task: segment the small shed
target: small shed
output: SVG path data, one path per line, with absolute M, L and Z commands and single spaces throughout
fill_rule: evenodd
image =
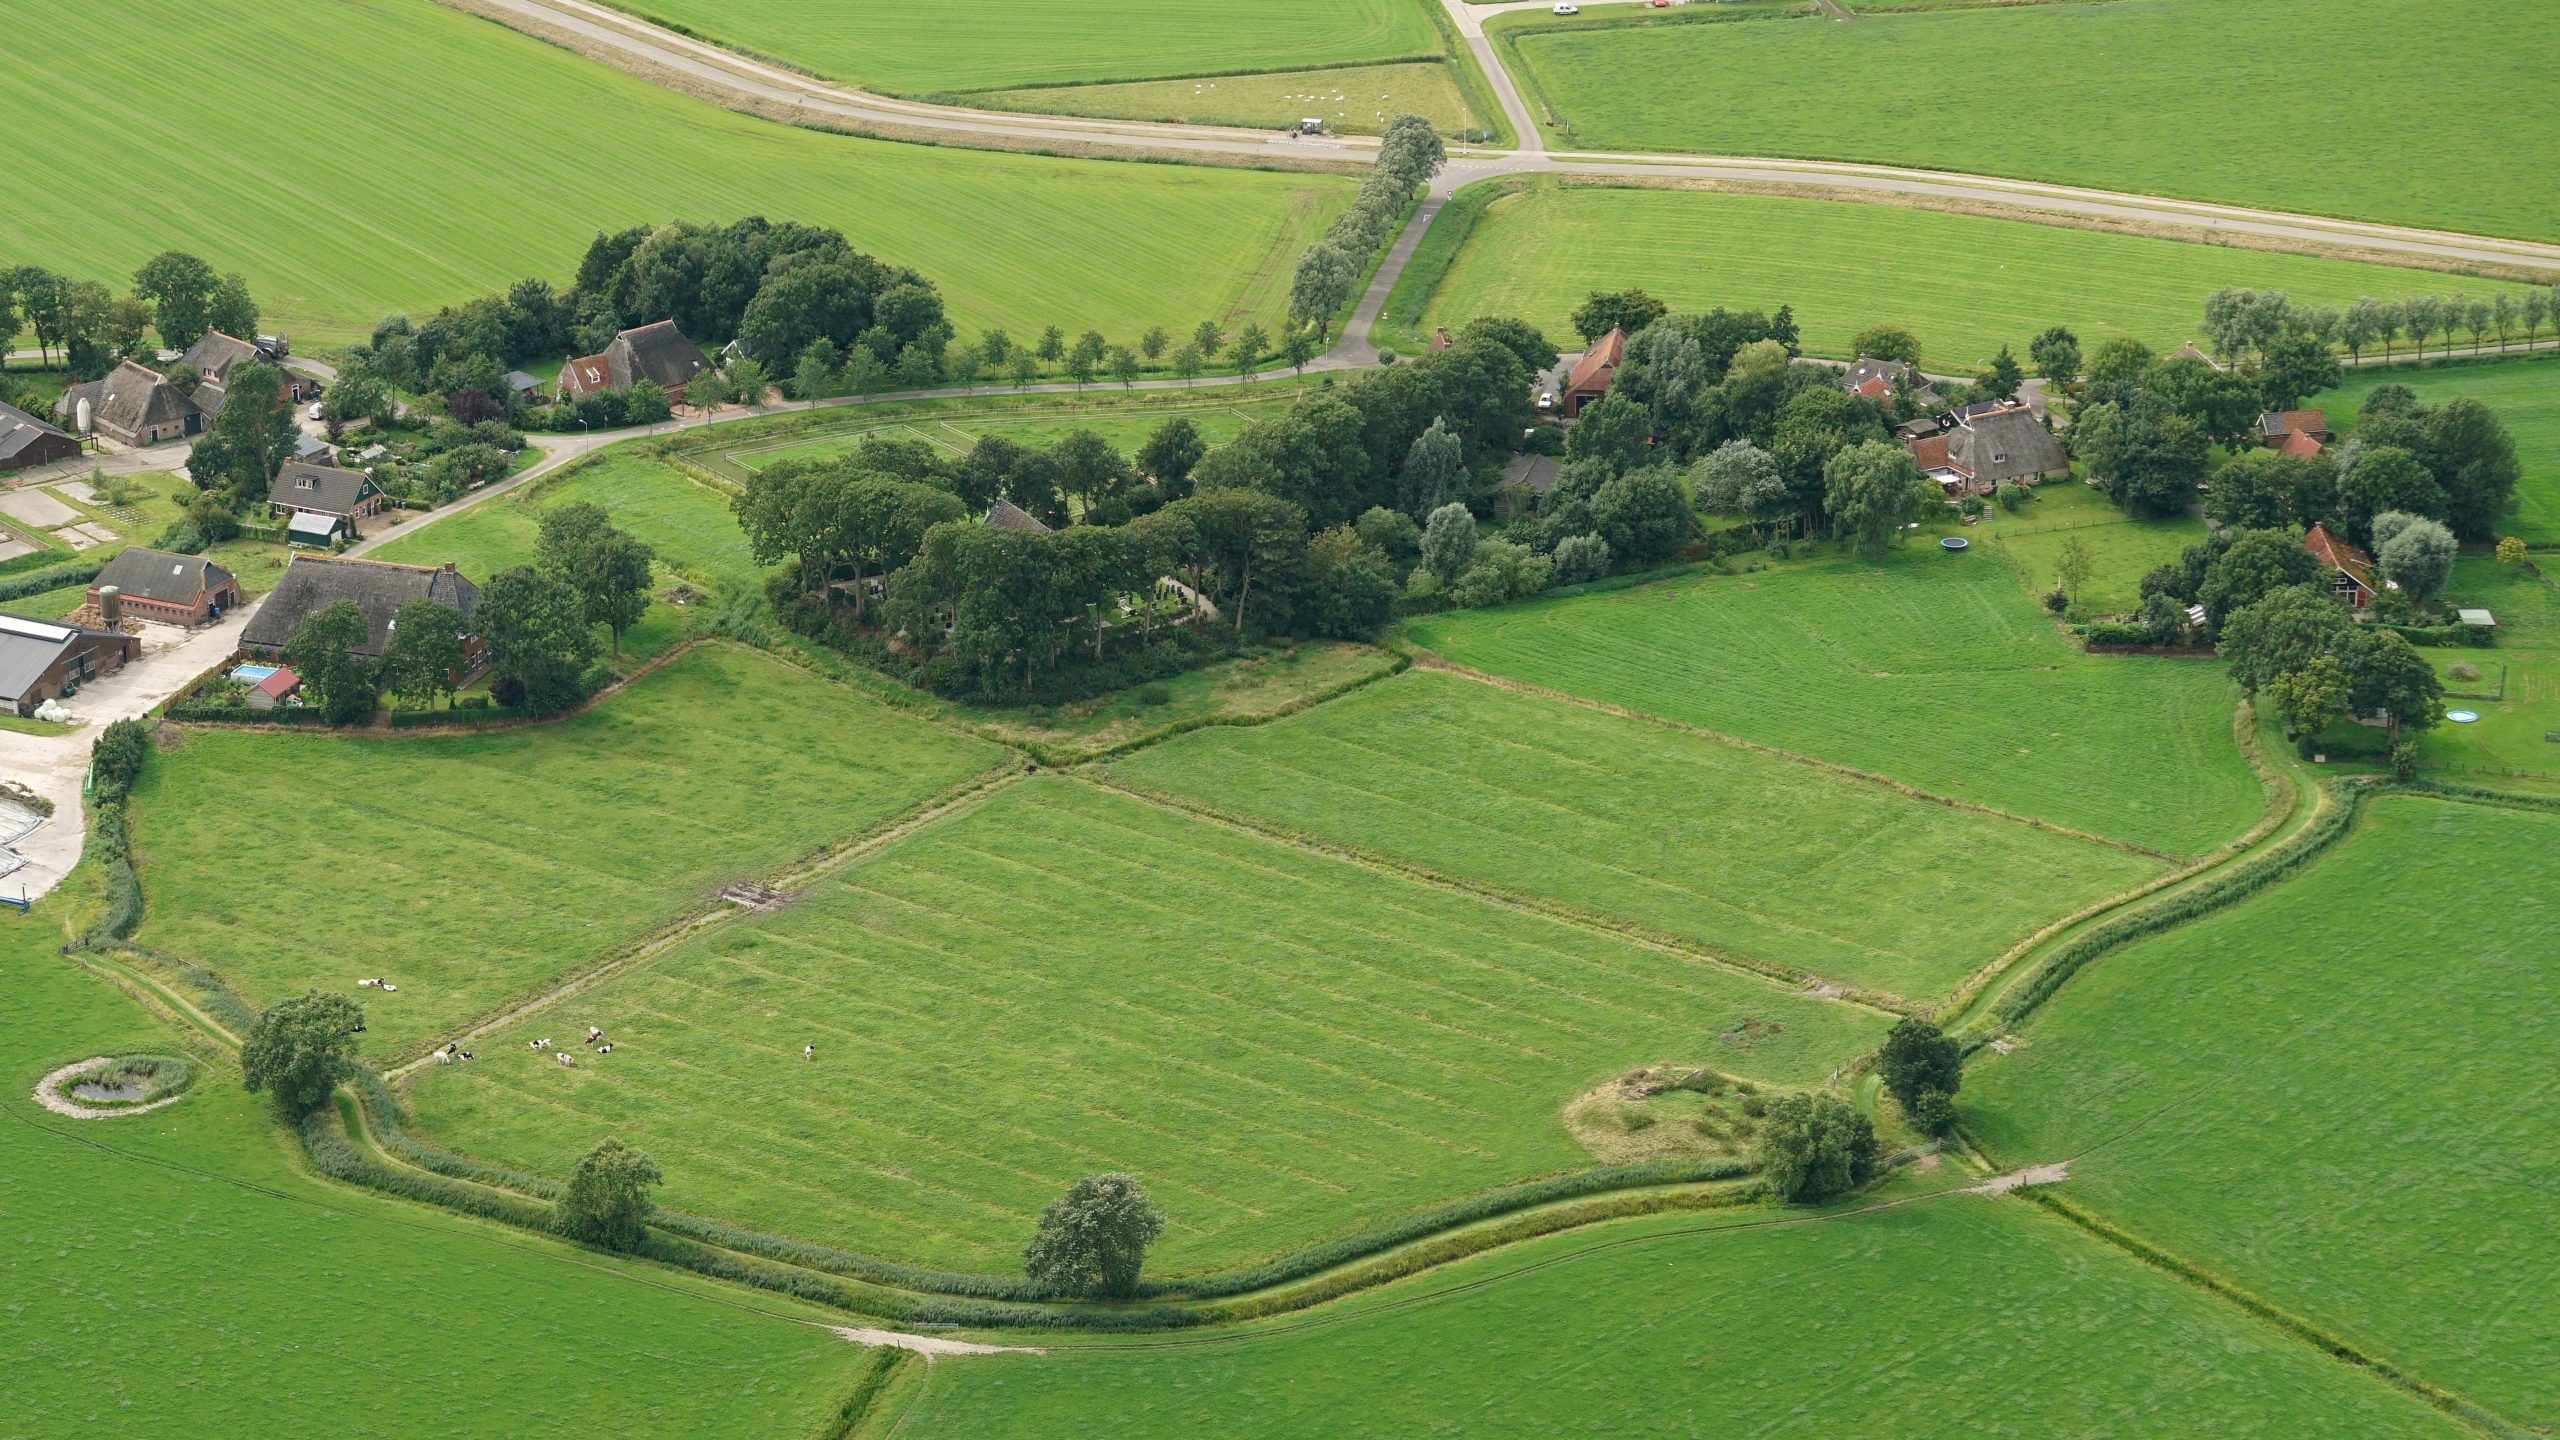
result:
M 287 544 L 325 548 L 331 546 L 346 532 L 348 523 L 344 517 L 305 511 L 293 513 L 286 527 Z
M 245 698 L 246 707 L 255 710 L 269 710 L 292 703 L 298 694 L 299 678 L 290 668 L 275 667 L 249 685 Z
M 2493 613 L 2489 610 L 2477 608 L 2459 608 L 2456 612 L 2457 621 L 2462 625 L 2481 628 L 2495 628 L 2496 622 Z

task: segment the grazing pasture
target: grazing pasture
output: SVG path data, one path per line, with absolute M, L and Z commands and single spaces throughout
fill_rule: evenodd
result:
M 1588 1167 L 1556 1112 L 1585 1087 L 1637 1064 L 1677 1059 L 1781 1085 L 1813 1082 L 1880 1039 L 1886 1017 L 1701 962 L 1282 845 L 1066 779 L 1039 777 L 902 837 L 768 915 L 703 935 L 493 1037 L 480 1063 L 419 1074 L 412 1094 L 422 1126 L 456 1149 L 557 1176 L 607 1133 L 648 1148 L 667 1171 L 669 1204 L 854 1250 L 967 1269 L 1013 1272 L 1040 1209 L 1082 1174 L 1120 1169 L 1140 1175 L 1170 1220 L 1150 1269 L 1171 1275 L 1244 1263 L 1490 1186 Z M 605 1029 L 616 1051 L 570 1070 L 526 1052 L 523 1039 L 592 1025 Z
M 1771 1226 L 1765 1210 L 1620 1223 L 1519 1245 L 1219 1342 L 1110 1350 L 1061 1343 L 1042 1356 L 1002 1355 L 942 1365 L 900 1431 L 924 1439 L 1107 1432 L 1137 1440 L 1213 1435 L 1248 1440 L 1325 1436 L 1373 1440 L 1440 1433 L 1592 1440 L 1708 1435 L 1814 1440 L 1853 1434 L 1902 1438 L 2130 1434 L 2451 1437 L 2466 1433 L 2417 1403 L 2017 1201 L 1953 1195 L 1855 1217 Z
M 2307 402 L 2325 408 L 2332 427 L 2343 436 L 2350 433 L 2359 408 L 2374 387 L 2388 383 L 2408 386 L 2425 404 L 2440 404 L 2459 395 L 2477 399 L 2497 414 L 2514 440 L 2522 468 L 2515 513 L 2498 528 L 2540 546 L 2560 546 L 2560 361 L 2548 356 L 2414 369 L 2391 368 L 2349 373 L 2344 384 Z
M 2560 51 L 2560 10 L 2484 0 L 2121 0 L 2107 4 L 2039 4 L 1873 15 L 1843 24 L 1813 15 L 1742 23 L 1587 26 L 1521 37 L 1515 48 L 1581 148 L 1666 150 L 1868 161 L 1977 172 L 2491 234 L 2560 239 L 2560 215 L 2524 176 L 2549 173 L 2560 158 L 2560 112 L 2540 57 Z M 1944 80 L 1996 63 L 2004 102 L 1990 121 L 1973 87 Z
M 145 185 L 27 186 L 0 210 L 0 253 L 121 288 L 150 254 L 177 245 L 247 277 L 268 325 L 309 343 L 357 338 L 384 314 L 462 302 L 532 274 L 565 284 L 596 231 L 678 218 L 717 224 L 750 215 L 838 226 L 858 245 L 934 279 L 959 326 L 1095 328 L 1126 341 L 1150 324 L 1279 322 L 1292 263 L 1353 193 L 1349 177 L 1078 160 L 875 142 L 795 128 L 722 110 L 427 0 L 283 7 L 246 0 L 140 0 L 117 8 L 0 0 L 0 31 L 42 40 L 0 52 L 12 137 L 31 153 L 77 154 L 106 134 L 137 151 L 190 157 Z M 289 75 L 296 113 L 326 122 L 286 124 L 254 104 L 173 107 L 153 86 L 102 72 L 59 69 L 50 56 L 122 54 L 143 33 L 158 53 L 185 56 L 188 80 L 205 93 L 259 94 Z M 387 73 L 435 76 L 433 87 L 383 83 Z M 564 116 L 576 116 L 577 143 L 553 142 Z
M 1332 134 L 1381 134 L 1389 122 L 1404 114 L 1421 114 L 1441 135 L 1454 138 L 1491 122 L 1471 111 L 1446 61 L 1433 60 L 1353 68 L 1137 81 L 1129 83 L 983 91 L 966 97 L 973 103 L 1006 110 L 1268 128 L 1297 126 L 1304 118 L 1320 118 Z
M 361 1440 L 599 1432 L 750 1440 L 817 1435 L 852 1389 L 864 1352 L 783 1316 L 813 1314 L 773 1295 L 739 1308 L 735 1294 L 662 1269 L 642 1277 L 591 1254 L 310 1179 L 229 1067 L 195 1059 L 210 1071 L 179 1104 L 147 1115 L 77 1123 L 38 1113 L 25 1096 L 39 1074 L 88 1056 L 171 1052 L 176 1038 L 106 986 L 53 954 L 59 931 L 12 915 L 0 930 L 0 1009 L 44 1023 L 1 1026 L 0 1211 L 10 1218 L 0 1266 L 10 1301 L 9 1429 L 19 1435 L 341 1436 Z
M 2008 820 L 1917 800 L 1888 788 L 1698 736 L 1448 675 L 1417 670 L 1267 727 L 1203 730 L 1112 764 L 1113 782 L 1175 792 L 1192 800 L 1751 958 L 1910 998 L 1936 997 L 2040 924 L 2158 873 L 2159 861 Z M 1981 886 L 1982 873 L 2039 876 L 2037 886 Z
M 897 9 L 878 0 L 636 0 L 625 7 L 681 24 L 701 36 L 894 93 L 957 91 L 997 87 L 1086 83 L 1289 67 L 1315 67 L 1439 55 L 1443 46 L 1429 14 L 1414 0 L 1305 0 L 1239 4 L 1224 0 L 947 0 L 926 12 Z
M 576 717 L 548 725 L 482 734 L 374 738 L 193 729 L 153 760 L 135 794 L 132 827 L 150 907 L 139 939 L 202 963 L 258 1007 L 313 986 L 352 991 L 358 977 L 392 978 L 398 993 L 360 992 L 368 1012 L 367 1054 L 381 1060 L 438 1040 L 471 1019 L 675 918 L 729 881 L 759 875 L 925 799 L 1003 757 L 998 747 L 945 731 L 754 651 L 713 643 L 682 656 Z
M 1625 184 L 1533 184 L 1489 204 L 1431 297 L 1398 296 L 1390 313 L 1422 313 L 1421 334 L 1487 314 L 1519 315 L 1562 344 L 1573 344 L 1570 313 L 1591 290 L 1641 286 L 1680 310 L 1792 307 L 1807 351 L 1846 358 L 1855 333 L 1878 323 L 1907 327 L 1920 339 L 1929 368 L 1969 373 L 2007 343 L 2024 362 L 2028 342 L 2050 324 L 2067 324 L 2086 346 L 2127 335 L 2167 351 L 2193 335 L 2205 296 L 2222 285 L 2281 288 L 2303 301 L 2341 305 L 2357 297 L 2487 292 L 2492 282 L 2378 264 L 2189 242 L 1883 204 Z M 1779 23 L 1682 27 L 1716 33 L 1785 28 Z M 1863 107 L 1812 106 L 1826 112 L 1863 113 Z
M 664 652 L 698 629 L 698 622 L 720 598 L 759 596 L 763 572 L 755 563 L 725 495 L 659 459 L 628 446 L 612 448 L 558 477 L 542 477 L 505 495 L 452 514 L 371 552 L 371 558 L 417 564 L 455 562 L 462 573 L 480 583 L 502 570 L 531 563 L 543 512 L 580 501 L 602 506 L 617 525 L 651 545 L 655 553 L 654 590 L 659 593 L 681 584 L 702 593 L 705 598 L 685 606 L 656 602 L 623 637 L 624 659 L 643 659 Z
M 2548 940 L 2560 922 L 2551 858 L 2560 852 L 2560 815 L 2433 800 L 2390 798 L 2370 802 L 2355 831 L 2299 877 L 2240 905 L 2130 946 L 2085 970 L 2027 1025 L 2017 1053 L 1981 1061 L 1964 1095 L 1979 1140 L 2004 1163 L 2073 1154 L 2071 1196 L 2111 1220 L 2530 1429 L 2560 1423 L 2560 1254 L 2549 1242 L 2560 1217 L 2560 1092 L 2550 1076 L 2550 1036 L 2560 1021 Z
M 2204 541 L 2208 531 L 2193 514 L 2164 519 L 2135 519 L 2077 479 L 2048 482 L 2035 488 L 2032 501 L 2014 513 L 1991 507 L 1978 525 L 1963 532 L 2008 557 L 2032 596 L 2040 597 L 2058 584 L 2057 563 L 2068 540 L 2076 535 L 2089 550 L 2094 565 L 2076 601 L 2094 613 L 2132 612 L 2140 607 L 2140 578 L 2155 566 L 2176 561 L 2185 547 Z
M 2004 566 L 1990 556 L 1951 557 L 1914 545 L 1877 562 L 1832 557 L 1740 575 L 1685 574 L 1631 587 L 1570 594 L 1495 610 L 1440 614 L 1411 622 L 1411 638 L 1455 663 L 1881 774 L 1929 790 L 2168 853 L 2200 853 L 2243 832 L 2262 810 L 2261 790 L 2233 740 L 2234 689 L 2210 662 L 2084 655 L 2071 648 Z M 2022 876 L 1976 871 L 1986 887 L 2027 883 Z

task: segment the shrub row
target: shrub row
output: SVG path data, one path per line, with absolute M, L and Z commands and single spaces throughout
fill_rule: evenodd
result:
M 485 726 L 541 718 L 545 713 L 526 706 L 491 705 L 439 710 L 392 710 L 386 721 L 391 728 L 399 729 L 435 726 Z
M 326 1107 L 304 1118 L 301 1129 L 305 1149 L 316 1167 L 335 1179 L 374 1190 L 545 1233 L 552 1231 L 553 1210 L 549 1205 L 429 1175 L 423 1175 L 382 1165 L 364 1154 L 346 1135 L 347 1117 L 341 1112 Z
M 1994 1011 L 2005 1025 L 2013 1026 L 2038 1007 L 2080 969 L 2097 958 L 2136 939 L 2165 930 L 2248 897 L 2298 870 L 2344 835 L 2367 797 L 2386 787 L 2355 785 L 2332 791 L 2338 802 L 2265 858 L 2163 903 L 2098 927 L 2048 956 L 2022 986 L 2002 998 Z
M 2387 626 L 2414 645 L 2442 647 L 2486 648 L 2496 645 L 2493 627 L 2457 624 L 2430 627 L 2424 626 L 2395 625 Z
M 244 706 L 189 700 L 171 706 L 166 713 L 169 718 L 188 723 L 207 724 L 271 725 L 321 727 L 327 723 L 318 707 L 297 707 L 283 706 L 262 710 Z
M 176 976 L 196 992 L 196 1004 L 236 1033 L 244 1034 L 258 1020 L 258 1013 L 215 977 L 185 958 L 125 940 L 117 948 L 141 957 Z
M 77 584 L 84 585 L 95 577 L 105 566 L 102 561 L 78 561 L 0 578 L 0 602 L 10 601 Z

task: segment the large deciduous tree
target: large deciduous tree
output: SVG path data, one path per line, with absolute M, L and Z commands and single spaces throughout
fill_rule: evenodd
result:
M 1870 441 L 1839 452 L 1824 467 L 1824 504 L 1835 533 L 1853 539 L 1862 551 L 1877 556 L 1912 523 L 1931 488 L 1906 450 L 1885 441 Z
M 242 1041 L 240 1064 L 245 1088 L 252 1093 L 267 1092 L 279 1112 L 295 1120 L 319 1108 L 347 1069 L 350 1038 L 364 1027 L 361 1009 L 348 996 L 314 990 L 277 1003 L 259 1016 Z
M 607 1138 L 582 1157 L 558 1204 L 556 1226 L 565 1237 L 625 1254 L 638 1248 L 645 1238 L 646 1223 L 654 1208 L 651 1190 L 662 1182 L 661 1172 L 647 1153 Z
M 373 714 L 378 692 L 370 664 L 355 653 L 367 645 L 371 630 L 360 607 L 354 602 L 341 599 L 304 616 L 284 648 L 283 659 L 298 675 L 306 699 L 315 702 L 327 724 L 341 725 L 364 719 Z
M 381 664 L 380 679 L 385 688 L 404 701 L 424 706 L 450 690 L 465 661 L 464 618 L 458 609 L 441 602 L 421 597 L 404 602 L 396 612 Z
M 568 584 L 578 594 L 586 621 L 608 627 L 617 656 L 623 633 L 643 616 L 649 603 L 652 550 L 648 545 L 615 526 L 604 509 L 586 501 L 550 509 L 542 518 L 536 539 L 536 563 L 543 571 Z
M 156 326 L 164 344 L 173 349 L 185 349 L 206 333 L 213 300 L 221 282 L 211 266 L 197 256 L 181 251 L 166 250 L 147 261 L 133 276 L 133 294 L 154 303 Z
M 1757 1146 L 1758 1159 L 1774 1191 L 1785 1201 L 1802 1204 L 1818 1203 L 1865 1182 L 1876 1172 L 1879 1155 L 1871 1121 L 1838 1096 L 1825 1092 L 1783 1096 L 1771 1104 L 1761 1124 Z
M 1136 1293 L 1147 1247 L 1161 1234 L 1166 1217 L 1151 1206 L 1142 1185 L 1129 1174 L 1113 1173 L 1080 1178 L 1061 1198 L 1044 1208 L 1034 1237 L 1023 1254 L 1027 1277 L 1059 1294 L 1120 1298 Z
M 569 585 L 526 565 L 494 575 L 483 589 L 472 619 L 481 629 L 491 670 L 523 687 L 523 703 L 540 714 L 567 709 L 583 698 L 585 669 L 595 658 L 596 645 L 581 596 Z

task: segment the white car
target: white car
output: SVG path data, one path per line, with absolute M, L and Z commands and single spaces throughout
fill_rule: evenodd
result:
M 323 419 L 322 404 L 315 402 L 309 408 L 309 418 L 314 421 Z
M 1553 6 L 1553 13 L 1559 16 L 1570 16 L 1579 14 L 1579 5 L 1570 3 L 1560 3 Z

